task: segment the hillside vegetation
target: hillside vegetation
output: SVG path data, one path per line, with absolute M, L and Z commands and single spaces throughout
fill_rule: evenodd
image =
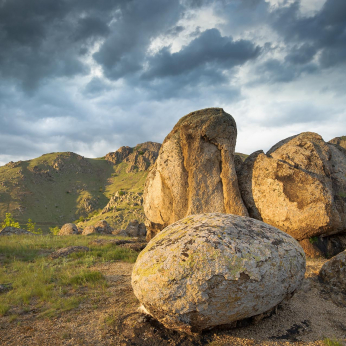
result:
M 52 153 L 43 155 L 36 159 L 25 161 L 11 162 L 4 166 L 0 167 L 0 220 L 5 218 L 6 213 L 11 213 L 23 228 L 29 218 L 36 222 L 37 226 L 43 230 L 82 218 L 86 218 L 96 214 L 105 207 L 112 195 L 118 191 L 142 193 L 148 170 L 147 166 L 141 167 L 136 166 L 136 158 L 143 156 L 147 149 L 138 145 L 116 164 L 104 158 L 92 159 L 85 158 L 72 152 Z M 148 162 L 148 166 L 153 162 Z
M 24 229 L 29 219 L 33 220 L 39 228 L 46 232 L 51 227 L 59 227 L 68 222 L 82 222 L 78 225 L 83 228 L 105 218 L 112 227 L 120 229 L 125 228 L 127 223 L 134 218 L 143 223 L 145 218 L 142 205 L 134 200 L 142 195 L 146 178 L 151 165 L 156 161 L 161 144 L 150 142 L 138 144 L 135 148 L 122 147 L 115 152 L 108 153 L 105 157 L 93 159 L 84 157 L 71 152 L 61 152 L 45 154 L 35 159 L 24 161 L 12 162 L 0 167 L 0 220 L 4 220 L 7 213 L 11 213 Z M 112 209 L 102 212 L 109 201 L 117 192 L 125 196 Z M 247 155 L 239 154 L 244 161 Z

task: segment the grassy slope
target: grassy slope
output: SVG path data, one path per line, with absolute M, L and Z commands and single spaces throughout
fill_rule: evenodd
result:
M 143 207 L 124 203 L 116 209 L 105 214 L 99 214 L 99 211 L 105 207 L 110 197 L 117 191 L 121 190 L 142 193 L 147 174 L 147 172 L 136 172 L 126 173 L 127 163 L 124 162 L 114 166 L 102 159 L 85 159 L 79 155 L 67 152 L 68 153 L 54 153 L 46 154 L 38 158 L 0 167 L 0 221 L 4 219 L 7 212 L 11 213 L 23 228 L 30 217 L 43 231 L 47 231 L 49 227 L 59 226 L 89 215 L 89 219 L 80 225 L 84 227 L 105 218 L 111 226 L 118 229 L 124 229 L 130 220 L 137 219 L 140 223 L 144 221 Z M 89 210 L 85 209 L 86 199 L 91 206 Z M 237 153 L 244 160 L 248 155 Z M 93 210 L 96 215 L 90 219 Z
M 96 237 L 72 236 L 65 237 L 53 236 L 3 236 L 0 243 L 0 283 L 10 283 L 13 289 L 0 295 L 0 316 L 7 314 L 15 318 L 17 314 L 36 309 L 40 316 L 54 316 L 60 313 L 77 307 L 80 302 L 98 295 L 103 295 L 107 286 L 103 276 L 100 272 L 88 269 L 98 263 L 121 261 L 134 263 L 138 254 L 134 251 L 111 244 L 100 246 L 89 243 Z M 60 248 L 71 246 L 88 246 L 91 251 L 75 253 L 63 258 L 49 259 L 49 254 Z M 107 239 L 107 236 L 98 236 L 97 239 Z
M 44 155 L 36 159 L 17 163 L 12 168 L 8 165 L 0 167 L 0 220 L 4 220 L 6 212 L 10 212 L 21 225 L 25 225 L 29 217 L 40 227 L 44 230 L 56 225 L 60 226 L 65 223 L 75 220 L 90 213 L 85 207 L 85 198 L 89 200 L 93 210 L 102 209 L 107 203 L 111 195 L 121 189 L 129 191 L 142 192 L 147 172 L 126 173 L 126 162 L 115 166 L 102 159 L 85 159 L 78 155 L 71 153 L 54 153 Z M 63 166 L 58 170 L 53 167 L 58 160 Z

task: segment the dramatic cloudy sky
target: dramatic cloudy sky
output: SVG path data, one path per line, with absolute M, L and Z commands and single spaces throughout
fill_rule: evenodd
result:
M 281 139 L 305 131 L 318 132 L 327 140 L 346 133 L 346 0 L 340 0 L 110 0 L 0 0 L 0 165 L 12 160 L 28 159 L 52 151 L 73 151 L 88 157 L 99 157 L 124 145 L 132 145 L 149 140 L 161 142 L 181 116 L 195 110 L 208 107 L 222 107 L 235 118 L 238 126 L 238 139 L 237 150 L 248 154 L 259 149 L 266 150 Z

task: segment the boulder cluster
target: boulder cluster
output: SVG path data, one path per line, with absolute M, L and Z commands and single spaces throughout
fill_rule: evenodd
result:
M 301 243 L 309 254 L 317 256 L 332 255 L 336 247 L 342 249 L 346 236 L 341 235 L 346 231 L 346 141 L 343 136 L 326 143 L 321 136 L 315 133 L 307 132 L 280 141 L 267 152 L 257 151 L 249 156 L 244 162 L 234 153 L 237 133 L 236 124 L 233 117 L 219 108 L 210 108 L 190 113 L 182 118 L 164 140 L 157 159 L 146 181 L 144 195 L 144 209 L 148 222 L 148 239 L 150 239 L 165 227 L 189 215 L 214 212 L 247 216 L 263 221 L 291 235 Z M 337 234 L 337 238 L 326 238 Z
M 237 128 L 233 117 L 220 108 L 210 108 L 190 113 L 181 119 L 164 140 L 157 159 L 147 177 L 143 198 L 143 204 L 148 226 L 147 239 L 151 241 L 140 254 L 134 267 L 132 275 L 132 284 L 135 294 L 141 303 L 141 311 L 152 316 L 169 328 L 189 333 L 199 332 L 218 326 L 235 326 L 239 320 L 252 318 L 257 321 L 270 313 L 280 303 L 291 296 L 301 284 L 305 273 L 305 252 L 318 256 L 322 255 L 322 248 L 342 251 L 346 242 L 346 152 L 342 138 L 327 143 L 317 134 L 308 132 L 288 138 L 276 144 L 266 154 L 261 150 L 252 154 L 243 162 L 240 156 L 235 155 Z M 345 287 L 344 253 L 321 270 L 320 279 L 331 282 L 339 289 Z
M 76 225 L 72 223 L 68 223 L 63 225 L 58 234 L 58 235 L 62 236 L 67 235 L 76 235 L 81 234 L 86 236 L 91 235 L 99 234 L 100 235 L 115 235 L 131 237 L 146 237 L 146 228 L 144 224 L 140 223 L 136 220 L 131 220 L 125 230 L 115 230 L 108 224 L 106 220 L 100 220 L 94 224 L 86 226 L 84 229 L 79 229 Z

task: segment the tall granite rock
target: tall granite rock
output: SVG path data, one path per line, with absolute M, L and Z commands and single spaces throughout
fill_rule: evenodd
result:
M 181 118 L 165 139 L 160 150 L 159 155 L 152 169 L 149 173 L 146 181 L 144 193 L 144 211 L 148 221 L 148 239 L 152 238 L 155 234 L 168 225 L 189 215 L 194 214 L 217 212 L 247 216 L 248 214 L 240 195 L 234 161 L 234 155 L 237 133 L 236 124 L 233 117 L 220 108 L 209 108 L 193 112 Z
M 327 143 L 318 134 L 307 132 L 286 139 L 278 143 L 268 151 L 266 155 L 261 151 L 255 152 L 246 159 L 238 174 L 240 189 L 245 203 L 251 217 L 262 220 L 288 233 L 298 240 L 301 240 L 321 235 L 335 234 L 346 231 L 346 151 L 337 144 Z

